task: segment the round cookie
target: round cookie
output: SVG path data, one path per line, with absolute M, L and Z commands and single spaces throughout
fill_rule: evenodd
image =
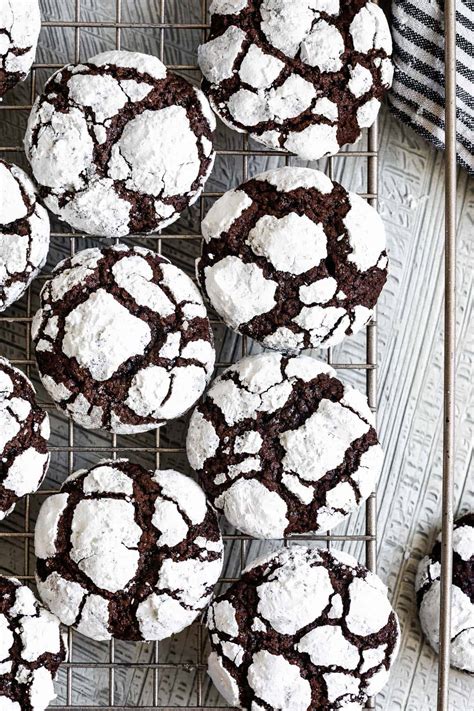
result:
M 38 0 L 0 0 L 0 99 L 7 91 L 26 78 L 34 61 L 37 43 L 41 25 L 41 18 Z
M 256 140 L 271 148 L 288 150 L 307 160 L 315 160 L 338 152 L 341 146 L 358 142 L 363 128 L 370 127 L 376 119 L 383 96 L 392 83 L 393 67 L 391 60 L 392 42 L 386 17 L 378 6 L 367 0 L 319 0 L 311 2 L 306 0 L 215 0 L 211 5 L 211 26 L 209 38 L 199 49 L 199 63 L 204 77 L 202 86 L 214 110 L 227 125 L 240 132 L 247 132 Z
M 193 405 L 203 392 L 214 367 L 215 356 L 212 333 L 200 293 L 189 277 L 163 257 L 146 249 L 119 244 L 101 249 L 86 249 L 60 263 L 42 289 L 39 309 L 33 320 L 32 329 L 38 367 L 43 384 L 57 405 L 79 424 L 90 429 L 102 428 L 118 433 L 141 432 L 159 427 L 166 421 L 180 416 Z
M 36 491 L 44 479 L 49 465 L 48 442 L 50 434 L 49 415 L 37 405 L 35 391 L 29 379 L 19 370 L 15 368 L 4 358 L 0 357 L 0 521 L 12 512 L 17 501 L 25 495 Z
M 387 590 L 382 581 L 350 556 L 339 551 L 294 546 L 257 560 L 244 571 L 240 580 L 213 601 L 208 613 L 208 624 L 212 650 L 208 662 L 208 671 L 219 692 L 231 706 L 239 706 L 247 711 L 358 711 L 362 709 L 369 697 L 379 692 L 387 682 L 390 668 L 398 652 L 399 632 L 398 620 L 387 597 Z
M 474 674 L 474 513 L 470 513 L 455 521 L 453 533 L 453 570 L 451 618 L 451 665 Z M 431 647 L 439 653 L 439 620 L 441 585 L 441 534 L 439 534 L 430 555 L 425 556 L 419 563 L 416 580 L 416 590 L 420 621 L 423 632 Z
M 68 65 L 50 78 L 41 97 L 37 99 L 31 113 L 25 138 L 25 149 L 42 197 L 49 209 L 77 230 L 100 236 L 120 237 L 133 233 L 148 233 L 156 231 L 177 220 L 181 212 L 196 201 L 213 166 L 214 156 L 212 141 L 215 119 L 204 95 L 184 79 L 169 72 L 155 56 L 121 51 L 111 51 L 97 55 L 84 64 Z
M 67 650 L 61 634 L 59 620 L 37 601 L 30 589 L 23 585 L 16 579 L 0 576 L 0 710 L 5 711 L 45 711 L 51 701 L 56 698 L 53 682 L 59 666 L 67 658 Z
M 32 182 L 25 172 L 18 167 L 0 160 L 0 313 L 20 298 L 45 264 L 49 249 L 50 231 L 49 219 L 46 210 L 37 202 L 37 194 Z
M 207 502 L 201 489 L 193 480 L 173 470 L 149 471 L 126 460 L 105 460 L 88 470 L 77 471 L 65 481 L 60 492 L 46 499 L 39 513 L 35 531 L 35 551 L 37 558 L 37 583 L 40 596 L 63 623 L 96 640 L 115 638 L 126 640 L 159 640 L 179 632 L 191 623 L 208 604 L 222 568 L 223 545 L 215 512 Z
M 290 357 L 270 352 L 245 358 L 228 368 L 212 384 L 204 399 L 198 404 L 191 417 L 187 439 L 187 454 L 192 467 L 198 472 L 207 495 L 233 526 L 247 534 L 259 538 L 280 538 L 289 534 L 325 531 L 334 527 L 359 506 L 373 491 L 382 466 L 383 455 L 374 426 L 374 420 L 364 395 L 340 381 L 331 367 L 305 355 Z
M 293 351 L 313 347 L 330 347 L 358 331 L 369 321 L 387 276 L 387 258 L 385 250 L 385 232 L 382 220 L 374 208 L 356 194 L 349 192 L 320 172 L 306 168 L 285 167 L 258 175 L 223 195 L 212 207 L 202 222 L 203 250 L 197 268 L 200 283 L 215 309 L 228 326 L 270 348 Z

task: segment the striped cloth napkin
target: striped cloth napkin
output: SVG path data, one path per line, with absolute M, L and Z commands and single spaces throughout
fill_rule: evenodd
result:
M 394 43 L 394 53 L 395 71 L 393 88 L 389 95 L 389 103 L 394 114 L 439 148 L 444 149 L 444 51 L 443 0 L 392 0 L 392 31 Z M 457 0 L 457 151 L 459 164 L 474 174 L 474 0 Z

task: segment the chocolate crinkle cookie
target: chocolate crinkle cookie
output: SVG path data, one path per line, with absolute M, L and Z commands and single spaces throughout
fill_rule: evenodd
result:
M 258 141 L 272 148 L 288 150 L 307 160 L 316 160 L 323 156 L 337 153 L 341 146 L 354 143 L 360 138 L 362 129 L 372 125 L 378 113 L 382 98 L 392 82 L 393 68 L 391 60 L 392 42 L 386 16 L 377 5 L 367 0 L 229 0 L 214 0 L 211 5 L 211 28 L 208 41 L 199 48 L 199 63 L 204 76 L 203 88 L 215 111 L 226 124 L 240 132 L 247 132 Z
M 35 551 L 37 558 L 37 583 L 40 596 L 63 623 L 96 640 L 106 640 L 112 637 L 124 640 L 159 640 L 179 632 L 191 623 L 208 604 L 222 568 L 223 545 L 215 512 L 207 502 L 203 492 L 193 480 L 173 470 L 149 471 L 126 460 L 105 460 L 90 469 L 77 471 L 65 481 L 60 492 L 46 499 L 39 513 L 35 531 Z
M 42 289 L 39 310 L 33 319 L 32 330 L 40 376 L 46 389 L 58 406 L 79 424 L 90 429 L 106 429 L 118 433 L 142 432 L 158 427 L 166 421 L 181 416 L 200 397 L 213 370 L 215 358 L 212 333 L 200 293 L 189 277 L 163 257 L 146 249 L 118 244 L 104 249 L 86 249 L 60 263 Z
M 41 26 L 41 18 L 38 0 L 0 0 L 0 99 L 7 91 L 26 78 L 30 70 L 34 60 L 38 38 Z
M 251 711 L 361 711 L 369 697 L 379 692 L 387 682 L 390 668 L 397 654 L 399 638 L 398 620 L 387 597 L 387 590 L 381 580 L 350 556 L 342 552 L 296 546 L 278 551 L 253 563 L 243 573 L 241 579 L 213 602 L 207 615 L 212 650 L 207 669 L 216 687 L 229 704 Z
M 258 175 L 225 194 L 212 206 L 202 223 L 203 251 L 197 266 L 199 280 L 212 305 L 228 326 L 270 348 L 292 351 L 315 347 L 330 347 L 357 332 L 368 322 L 387 277 L 387 260 L 383 222 L 375 209 L 357 194 L 349 192 L 320 172 L 306 168 L 285 167 Z
M 160 229 L 176 220 L 182 211 L 197 199 L 212 168 L 214 159 L 212 141 L 215 119 L 204 95 L 183 78 L 168 72 L 162 62 L 153 56 L 123 51 L 110 51 L 96 56 L 85 63 L 66 66 L 50 78 L 32 110 L 25 138 L 25 149 L 44 202 L 51 211 L 78 230 L 100 236 L 119 237 L 134 233 L 149 233 Z
M 50 226 L 47 212 L 38 202 L 38 197 L 32 182 L 25 172 L 17 166 L 0 160 L 0 313 L 20 298 L 45 264 L 48 254 L 50 238 Z
M 56 698 L 53 682 L 59 666 L 67 658 L 67 650 L 60 631 L 60 625 L 58 619 L 38 602 L 29 588 L 20 584 L 18 580 L 0 576 L 0 711 L 45 711 L 51 701 Z
M 26 494 L 35 492 L 45 477 L 49 465 L 48 442 L 50 434 L 50 424 L 48 414 L 36 403 L 36 393 L 30 381 L 22 372 L 15 368 L 4 358 L 0 358 L 0 521 L 12 512 L 17 501 Z
M 451 665 L 474 674 L 474 513 L 470 513 L 455 521 L 453 533 L 453 573 L 451 593 L 452 597 L 451 612 Z M 441 586 L 441 535 L 440 533 L 429 556 L 425 556 L 419 563 L 416 581 L 417 598 L 421 627 L 431 647 L 438 653 L 440 636 L 439 621 Z
M 281 538 L 286 534 L 323 531 L 333 528 L 362 503 L 373 490 L 381 469 L 383 457 L 366 397 L 354 389 L 343 385 L 332 368 L 308 356 L 286 357 L 272 352 L 246 357 L 229 368 L 213 382 L 205 397 L 192 414 L 187 439 L 187 454 L 192 467 L 199 473 L 203 487 L 213 503 L 236 529 L 258 538 Z

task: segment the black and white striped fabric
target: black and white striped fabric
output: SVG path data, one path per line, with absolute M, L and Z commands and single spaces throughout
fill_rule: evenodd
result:
M 395 74 L 393 88 L 389 96 L 389 103 L 394 114 L 439 148 L 444 148 L 444 25 L 443 20 L 444 0 L 392 0 L 392 30 L 394 45 Z M 474 174 L 474 0 L 457 0 L 457 115 L 458 163 Z

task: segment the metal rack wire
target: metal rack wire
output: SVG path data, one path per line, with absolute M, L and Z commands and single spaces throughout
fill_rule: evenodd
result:
M 179 662 L 161 659 L 158 643 L 144 663 L 118 660 L 114 641 L 109 643 L 107 661 L 75 661 L 76 633 L 68 629 L 70 660 L 65 666 L 64 698 L 56 708 L 68 711 L 79 708 L 87 709 L 112 708 L 137 708 L 130 705 L 118 704 L 116 696 L 116 676 L 121 669 L 144 668 L 152 678 L 151 706 L 139 706 L 143 709 L 165 709 L 176 708 L 160 704 L 160 675 L 167 670 L 181 668 L 196 675 L 195 705 L 180 706 L 190 711 L 201 709 L 223 709 L 227 707 L 207 705 L 204 682 L 205 662 L 204 652 L 205 634 L 203 627 L 197 624 L 197 656 L 194 662 Z M 151 29 L 159 38 L 159 56 L 165 60 L 166 31 L 171 30 L 179 32 L 189 30 L 200 31 L 204 38 L 208 25 L 207 1 L 195 0 L 200 9 L 200 18 L 194 22 L 180 23 L 168 19 L 167 0 L 155 0 L 157 22 L 147 23 L 124 21 L 123 7 L 126 0 L 115 0 L 115 13 L 112 19 L 105 21 L 84 20 L 82 0 L 73 0 L 74 16 L 69 19 L 50 19 L 48 2 L 43 3 L 43 28 L 60 28 L 72 32 L 73 38 L 69 60 L 77 62 L 81 59 L 81 31 L 102 29 L 114 32 L 116 49 L 121 48 L 123 31 L 128 30 Z M 84 444 L 78 427 L 67 422 L 67 442 L 51 448 L 52 453 L 66 457 L 68 474 L 74 470 L 76 455 L 90 453 L 95 456 L 116 456 L 124 453 L 136 457 L 153 455 L 157 466 L 164 455 L 183 453 L 183 447 L 170 447 L 163 443 L 161 430 L 156 431 L 154 444 L 144 445 L 118 442 L 116 436 L 111 437 L 110 443 L 93 445 Z M 325 168 L 329 175 L 333 175 L 337 160 L 366 160 L 366 191 L 361 194 L 375 206 L 377 199 L 377 125 L 368 131 L 366 150 L 350 150 L 328 159 Z M 328 361 L 337 370 L 353 369 L 364 372 L 369 406 L 375 410 L 377 397 L 377 355 L 376 318 L 367 327 L 366 342 L 366 360 L 353 363 L 335 362 L 331 350 L 327 354 Z M 359 541 L 365 543 L 366 563 L 370 570 L 376 570 L 376 499 L 374 493 L 366 503 L 365 533 L 360 535 L 321 535 L 304 537 L 328 546 L 338 541 Z M 13 539 L 23 546 L 23 570 L 16 576 L 30 583 L 34 580 L 31 568 L 31 515 L 34 502 L 50 493 L 52 489 L 44 489 L 36 494 L 25 498 L 22 530 L 0 530 L 0 542 Z M 109 676 L 103 705 L 86 706 L 76 703 L 75 685 L 77 672 L 85 673 L 93 669 L 100 669 Z M 0 316 L 0 328 L 16 325 L 26 329 L 21 355 L 10 359 L 30 375 L 34 373 L 30 334 L 31 317 L 34 312 L 31 293 L 27 293 L 25 311 L 17 316 Z M 253 150 L 244 135 L 240 148 L 220 150 L 218 154 L 240 162 L 243 179 L 249 174 L 249 160 L 255 156 L 282 156 L 288 163 L 288 154 L 263 149 Z M 38 72 L 46 70 L 50 73 L 62 65 L 53 63 L 37 63 L 32 70 L 30 98 L 28 102 L 11 104 L 7 101 L 0 105 L 0 121 L 7 111 L 21 111 L 26 116 L 38 91 Z M 201 238 L 198 230 L 183 234 L 160 234 L 153 237 L 151 243 L 159 253 L 176 239 L 197 241 Z M 226 546 L 239 546 L 240 565 L 244 566 L 249 539 L 244 535 L 230 534 L 225 536 Z M 80 245 L 81 235 L 65 231 L 56 231 L 52 236 L 68 245 L 71 255 Z M 22 153 L 22 146 L 13 144 L 0 146 L 0 155 L 7 160 L 15 160 L 17 155 Z M 195 207 L 201 218 L 205 211 L 205 201 L 220 196 L 221 192 L 205 192 Z M 196 71 L 198 67 L 193 64 L 167 64 L 174 71 Z M 241 340 L 241 355 L 248 353 L 247 338 Z M 49 411 L 54 411 L 54 405 L 49 401 L 42 403 Z M 228 575 L 221 582 L 230 582 L 236 579 L 236 575 Z M 370 699 L 366 708 L 375 708 L 375 701 Z M 226 366 L 229 362 L 220 362 L 218 366 Z M 440 706 L 440 711 L 445 711 L 448 706 Z

